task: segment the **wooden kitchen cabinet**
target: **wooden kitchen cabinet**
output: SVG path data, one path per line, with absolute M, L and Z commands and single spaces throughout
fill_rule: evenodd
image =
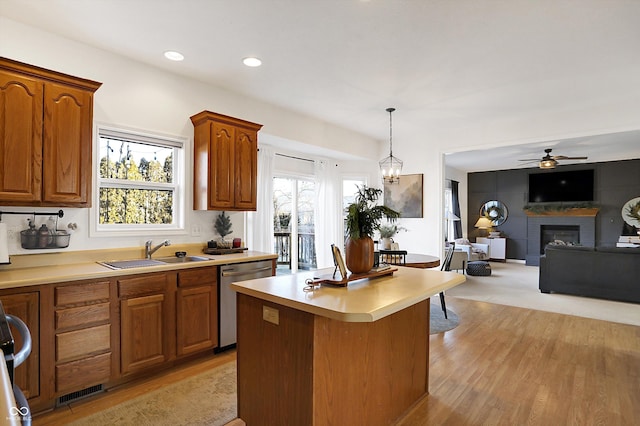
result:
M 177 306 L 177 356 L 187 355 L 205 350 L 214 348 L 218 346 L 217 289 L 217 267 L 202 268 L 180 271 L 178 275 Z
M 6 205 L 91 207 L 91 180 L 93 94 L 102 84 L 33 66 L 4 58 L 0 58 L 0 146 L 0 203 Z
M 24 363 L 15 369 L 15 382 L 23 392 L 26 398 L 31 399 L 40 395 L 40 343 L 39 339 L 40 335 L 39 320 L 39 292 L 24 292 L 26 293 L 6 294 L 0 295 L 0 300 L 2 303 L 6 314 L 11 314 L 21 319 L 28 327 L 31 335 L 32 343 L 32 348 L 31 353 Z M 15 329 L 11 327 L 12 334 L 14 338 L 16 352 L 22 348 L 22 340 Z
M 85 282 L 56 286 L 54 290 L 55 368 L 55 395 L 62 395 L 108 382 L 112 375 L 112 307 L 110 299 L 110 282 L 106 280 Z
M 118 289 L 120 300 L 120 331 L 121 371 L 122 375 L 126 375 L 139 372 L 166 363 L 175 356 L 175 339 L 170 337 L 175 334 L 175 312 L 173 300 L 174 296 L 169 290 L 169 275 L 175 278 L 175 274 L 155 273 L 135 276 L 118 280 Z
M 262 125 L 208 111 L 204 111 L 191 117 L 194 128 L 194 210 L 222 210 L 255 211 L 257 195 L 257 152 L 258 148 L 257 135 Z

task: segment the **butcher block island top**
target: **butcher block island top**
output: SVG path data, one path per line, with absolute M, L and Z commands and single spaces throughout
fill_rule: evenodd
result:
M 414 404 L 428 394 L 430 297 L 466 281 L 462 274 L 398 266 L 393 275 L 354 281 L 343 287 L 324 285 L 305 291 L 306 281 L 333 271 L 325 270 L 239 282 L 231 285 L 237 292 L 237 315 L 238 417 L 248 425 L 268 424 L 315 425 L 350 425 L 385 426 L 396 423 Z
M 331 269 L 265 278 L 234 283 L 232 287 L 237 292 L 317 315 L 345 322 L 372 322 L 397 312 L 466 281 L 464 275 L 453 272 L 444 272 L 404 267 L 398 266 L 396 271 L 392 275 L 354 281 L 350 282 L 346 287 L 327 285 L 316 286 L 310 291 L 305 290 L 306 280 L 333 273 Z

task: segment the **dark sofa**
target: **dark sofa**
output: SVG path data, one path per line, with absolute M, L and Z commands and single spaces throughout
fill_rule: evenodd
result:
M 554 292 L 630 302 L 640 303 L 640 248 L 594 247 L 550 245 L 545 248 L 545 254 L 540 258 L 539 279 L 539 288 L 541 292 L 546 293 Z

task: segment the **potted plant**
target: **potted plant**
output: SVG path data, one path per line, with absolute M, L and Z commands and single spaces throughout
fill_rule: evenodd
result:
M 217 243 L 217 248 L 230 248 L 232 243 L 225 241 L 225 236 L 233 232 L 232 229 L 232 225 L 230 217 L 226 214 L 224 210 L 217 217 L 214 225 L 216 232 L 222 237 Z
M 400 231 L 406 231 L 406 228 L 391 223 L 389 224 L 382 224 L 378 226 L 378 231 L 380 235 L 380 248 L 384 250 L 389 250 L 393 241 L 393 237 Z
M 349 205 L 346 210 L 346 226 L 347 240 L 345 246 L 345 253 L 347 268 L 354 274 L 369 272 L 374 265 L 374 246 L 372 237 L 375 231 L 379 229 L 383 218 L 393 222 L 399 217 L 400 213 L 386 206 L 376 204 L 378 199 L 383 192 L 381 189 L 368 187 L 364 185 L 359 187 L 354 202 Z

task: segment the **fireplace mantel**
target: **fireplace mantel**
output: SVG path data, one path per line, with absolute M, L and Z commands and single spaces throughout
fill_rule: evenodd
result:
M 524 209 L 525 214 L 530 217 L 549 216 L 565 216 L 588 217 L 594 217 L 599 213 L 599 208 L 560 208 L 556 209 L 552 209 L 537 211 L 530 210 L 528 209 Z

